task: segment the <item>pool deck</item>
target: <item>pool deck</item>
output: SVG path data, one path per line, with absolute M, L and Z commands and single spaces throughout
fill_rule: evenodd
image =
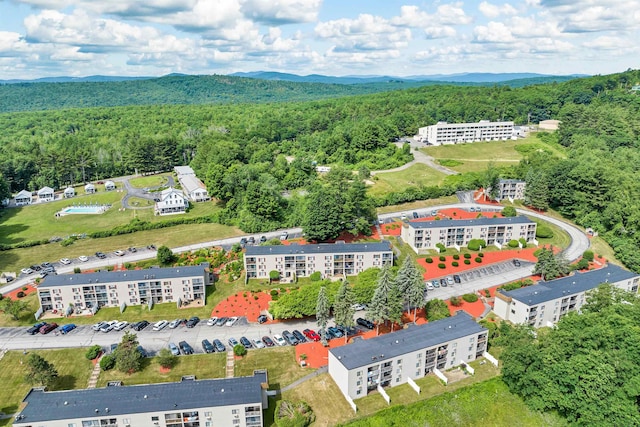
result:
M 102 214 L 108 210 L 112 205 L 100 205 L 98 206 L 69 206 L 56 213 L 57 217 L 69 215 L 75 215 L 84 214 L 93 215 Z

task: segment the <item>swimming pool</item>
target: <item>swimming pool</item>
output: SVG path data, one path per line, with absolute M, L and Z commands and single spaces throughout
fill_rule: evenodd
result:
M 93 206 L 77 206 L 67 207 L 63 209 L 59 212 L 59 215 L 78 214 L 101 214 L 105 212 L 108 208 L 108 206 L 102 205 L 97 205 Z

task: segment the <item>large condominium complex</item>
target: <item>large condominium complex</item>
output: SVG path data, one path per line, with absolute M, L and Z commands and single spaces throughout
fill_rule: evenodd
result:
M 603 283 L 609 283 L 621 289 L 637 293 L 640 275 L 623 269 L 615 265 L 608 265 L 600 269 L 579 273 L 562 278 L 510 291 L 497 290 L 495 301 L 494 311 L 499 317 L 517 324 L 527 324 L 534 327 L 551 326 L 559 321 L 561 317 L 572 311 L 578 311 L 585 302 L 585 294 Z
M 497 199 L 501 200 L 504 199 L 523 200 L 526 186 L 526 181 L 513 179 L 500 179 L 499 182 L 499 189 Z
M 101 388 L 60 391 L 45 391 L 41 389 L 32 389 L 23 400 L 24 408 L 15 416 L 14 427 L 22 427 L 206 427 L 223 426 L 256 427 L 263 426 L 262 410 L 267 408 L 267 372 L 255 372 L 254 376 L 223 379 L 193 380 L 184 380 L 180 382 L 127 386 L 113 386 Z
M 211 200 L 205 186 L 200 179 L 198 179 L 192 168 L 188 166 L 176 166 L 174 169 L 177 175 L 179 181 L 183 189 L 189 200 L 196 202 Z
M 393 264 L 393 254 L 390 242 L 377 242 L 375 243 L 359 243 L 347 244 L 343 243 L 329 244 L 320 244 L 277 246 L 248 246 L 244 255 L 244 263 L 248 278 L 269 278 L 269 271 L 278 271 L 283 279 L 292 279 L 296 277 L 306 277 L 315 272 L 319 272 L 325 277 L 355 275 L 371 267 L 379 267 Z
M 365 340 L 357 340 L 350 344 L 329 350 L 328 371 L 344 395 L 352 399 L 363 397 L 370 391 L 376 389 L 379 385 L 383 387 L 405 384 L 410 379 L 419 379 L 436 369 L 442 370 L 475 360 L 486 352 L 487 338 L 487 329 L 482 327 L 467 313 L 459 311 L 454 316 L 419 326 L 409 324 L 406 329 Z
M 435 125 L 419 128 L 418 136 L 421 141 L 431 145 L 455 144 L 478 141 L 487 141 L 506 140 L 511 139 L 514 134 L 514 125 L 513 121 L 493 122 L 483 120 L 477 123 L 462 123 L 450 124 L 446 122 L 439 122 Z
M 167 268 L 154 268 L 142 270 L 114 271 L 105 271 L 93 273 L 50 275 L 38 286 L 38 295 L 43 312 L 50 310 L 68 310 L 72 307 L 77 310 L 97 308 L 105 306 L 137 305 L 141 304 L 171 302 L 188 302 L 200 299 L 204 301 L 205 293 L 205 286 L 209 284 L 209 277 L 208 264 L 204 263 L 198 266 L 187 266 Z
M 525 216 L 502 218 L 489 218 L 483 217 L 470 220 L 435 220 L 403 223 L 401 234 L 402 239 L 417 253 L 424 249 L 434 249 L 439 242 L 446 247 L 461 246 L 467 246 L 471 239 L 481 239 L 486 241 L 487 245 L 495 244 L 502 245 L 507 243 L 511 240 L 518 240 L 523 237 L 527 242 L 535 241 L 536 223 Z

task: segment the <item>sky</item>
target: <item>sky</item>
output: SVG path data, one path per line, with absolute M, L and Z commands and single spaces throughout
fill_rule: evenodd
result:
M 476 72 L 533 72 L 545 74 L 606 74 L 639 68 L 640 54 L 640 0 L 517 0 L 509 1 L 309 0 L 0 0 L 0 79 L 29 79 L 42 77 L 103 75 L 126 76 L 158 76 L 173 73 L 198 74 L 230 74 L 235 72 L 274 71 L 298 74 L 403 76 Z

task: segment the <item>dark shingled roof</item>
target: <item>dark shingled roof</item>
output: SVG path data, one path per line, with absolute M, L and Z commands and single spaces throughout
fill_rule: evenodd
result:
M 368 365 L 376 361 L 384 361 L 408 353 L 435 346 L 439 344 L 471 335 L 479 334 L 488 330 L 481 326 L 466 312 L 458 311 L 456 315 L 422 325 L 411 325 L 406 329 L 369 339 L 358 340 L 350 344 L 329 350 L 348 370 Z M 377 357 L 373 361 L 372 357 Z
M 497 218 L 490 218 L 484 217 L 468 220 L 453 220 L 449 219 L 421 221 L 415 221 L 407 223 L 410 227 L 419 229 L 432 228 L 450 228 L 476 226 L 495 226 L 517 224 L 534 224 L 536 223 L 525 216 L 515 216 L 517 217 Z
M 383 242 L 365 243 L 352 243 L 348 244 L 344 243 L 328 244 L 313 244 L 301 245 L 297 244 L 268 246 L 247 246 L 245 256 L 256 256 L 274 254 L 280 255 L 297 254 L 344 253 L 369 252 L 378 252 L 391 251 L 391 244 L 388 240 Z
M 102 388 L 44 392 L 40 389 L 32 389 L 22 401 L 28 403 L 20 413 L 23 417 L 18 423 L 36 423 L 57 420 L 84 418 L 93 418 L 97 416 L 116 416 L 129 414 L 178 410 L 189 410 L 207 407 L 257 403 L 262 403 L 262 391 L 261 384 L 267 382 L 267 373 L 260 372 L 251 377 L 242 377 L 223 379 L 187 380 L 180 382 L 152 384 L 148 385 L 118 386 Z
M 606 282 L 612 283 L 627 280 L 638 277 L 638 274 L 629 271 L 615 265 L 610 264 L 600 269 L 583 272 L 578 272 L 573 275 L 549 281 L 542 281 L 535 285 L 525 287 L 510 291 L 505 291 L 499 290 L 502 294 L 526 305 L 531 306 L 593 289 L 599 285 Z
M 90 284 L 101 284 L 117 282 L 132 282 L 153 279 L 163 279 L 198 276 L 204 276 L 206 273 L 205 269 L 209 267 L 208 262 L 198 266 L 186 266 L 166 268 L 154 268 L 139 270 L 115 271 L 102 271 L 93 273 L 50 275 L 40 284 L 38 288 L 42 289 L 50 287 L 71 286 L 80 286 Z

